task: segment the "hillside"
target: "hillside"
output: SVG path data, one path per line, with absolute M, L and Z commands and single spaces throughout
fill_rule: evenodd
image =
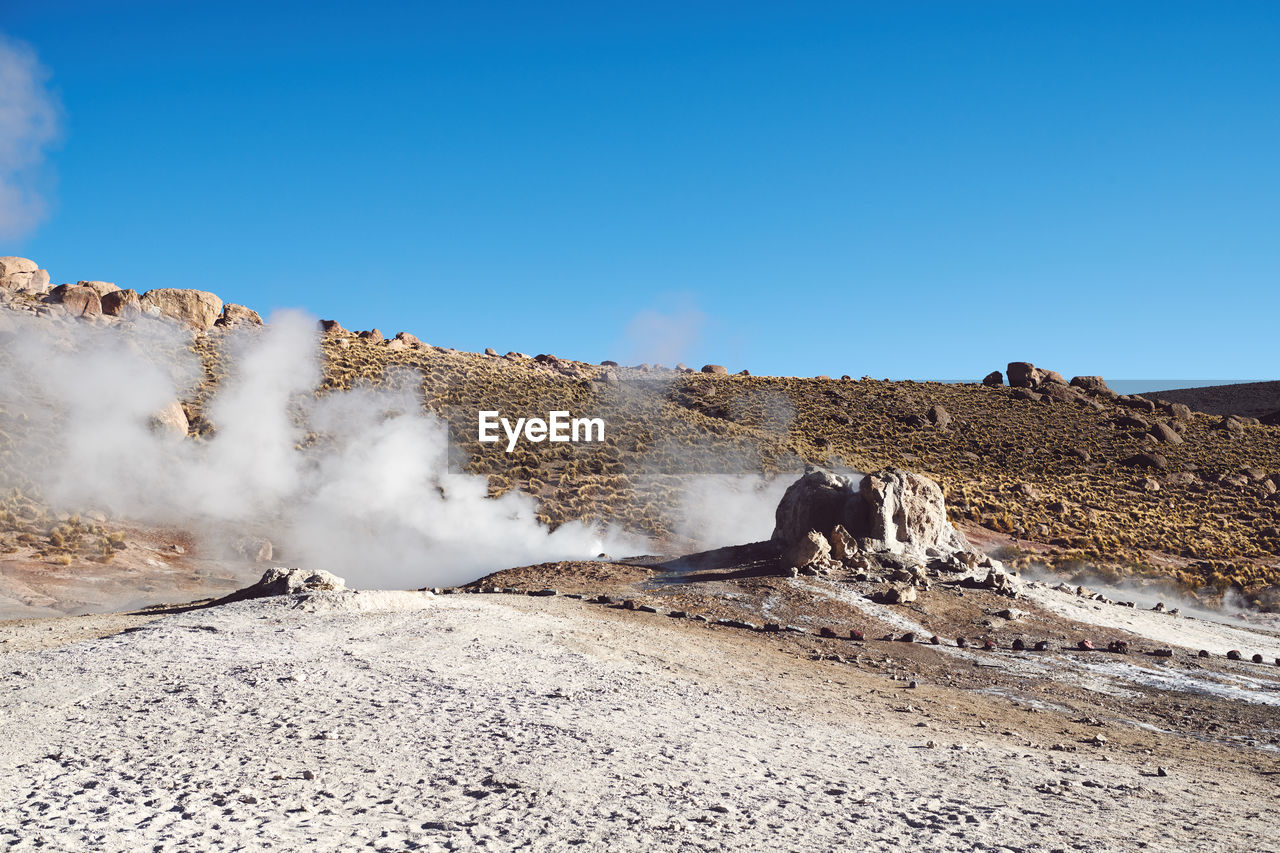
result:
M 1211 414 L 1264 418 L 1280 413 L 1280 381 L 1269 381 L 1187 388 L 1156 392 L 1154 395 L 1173 402 L 1183 403 L 1195 410 Z
M 423 343 L 411 334 L 352 333 L 327 320 L 322 325 L 323 378 L 315 394 L 390 381 L 408 369 L 418 377 L 424 404 L 448 421 L 454 465 L 488 478 L 491 496 L 518 489 L 539 499 L 539 519 L 554 528 L 570 520 L 615 522 L 654 539 L 656 549 L 690 550 L 679 512 L 692 483 L 705 475 L 790 476 L 811 462 L 866 471 L 894 465 L 925 473 L 942 484 L 954 522 L 1004 545 L 1006 557 L 1042 560 L 1063 568 L 1102 567 L 1110 578 L 1129 573 L 1170 577 L 1189 587 L 1244 588 L 1250 597 L 1267 605 L 1280 578 L 1280 427 L 1196 412 L 1162 399 L 1119 397 L 1093 382 L 1079 388 L 1048 381 L 1036 390 L 995 385 L 751 376 L 641 366 L 591 365 L 546 355 L 464 353 Z M 126 546 L 125 520 L 75 515 L 88 507 L 48 507 L 32 483 L 23 480 L 9 453 L 30 425 L 13 403 L 0 416 L 6 452 L 0 459 L 0 550 L 15 558 L 61 566 L 111 562 Z M 187 349 L 199 355 L 206 375 L 181 406 L 193 441 L 217 440 L 208 404 L 233 371 L 229 341 L 261 332 L 252 311 L 228 305 L 189 322 Z M 562 410 L 606 419 L 603 443 L 521 444 L 512 451 L 476 440 L 477 414 L 483 408 L 514 418 Z M 49 292 L 8 291 L 7 308 L 57 326 L 72 338 L 90 326 L 124 334 L 147 315 L 73 317 Z M 311 434 L 308 446 L 322 449 L 325 437 Z

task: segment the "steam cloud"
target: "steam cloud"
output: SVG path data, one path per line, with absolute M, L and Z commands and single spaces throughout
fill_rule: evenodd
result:
M 382 386 L 315 396 L 321 363 L 313 318 L 286 313 L 263 329 L 232 333 L 227 343 L 235 367 L 207 409 L 218 433 L 207 441 L 186 440 L 150 428 L 153 413 L 192 392 L 202 369 L 185 333 L 166 322 L 142 318 L 134 332 L 84 327 L 62 338 L 48 321 L 23 321 L 7 335 L 0 365 L 0 404 L 27 417 L 26 441 L 11 456 L 51 503 L 71 509 L 97 509 L 140 523 L 180 525 L 195 532 L 211 551 L 246 534 L 268 535 L 288 564 L 330 570 L 363 588 L 444 585 L 471 580 L 485 572 L 527 563 L 640 552 L 646 542 L 573 522 L 552 531 L 537 522 L 535 500 L 515 491 L 489 500 L 485 477 L 449 472 L 447 424 L 422 408 L 418 376 L 409 372 L 389 377 Z
M 667 310 L 646 309 L 633 316 L 625 329 L 625 343 L 626 358 L 633 363 L 650 362 L 670 366 L 687 357 L 692 348 L 699 343 L 707 320 L 706 316 L 687 297 L 678 301 Z
M 31 47 L 0 34 L 0 239 L 15 239 L 28 233 L 45 215 L 45 203 L 35 184 L 47 150 L 58 138 L 60 109 L 57 99 L 46 87 L 47 74 Z

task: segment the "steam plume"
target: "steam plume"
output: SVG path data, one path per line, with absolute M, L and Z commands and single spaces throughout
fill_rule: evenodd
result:
M 0 34 L 0 239 L 17 239 L 32 230 L 45 216 L 46 204 L 35 185 L 47 150 L 58 137 L 60 107 L 56 98 L 46 87 L 47 74 L 31 47 Z
M 535 500 L 518 492 L 489 500 L 485 478 L 449 472 L 447 424 L 422 408 L 418 376 L 405 372 L 381 386 L 315 397 L 320 361 L 313 319 L 297 314 L 277 315 L 266 329 L 233 333 L 227 345 L 235 367 L 208 409 L 217 434 L 208 441 L 179 440 L 150 429 L 151 414 L 189 393 L 201 367 L 181 332 L 165 322 L 143 318 L 133 333 L 85 327 L 62 340 L 47 321 L 25 321 L 9 336 L 0 365 L 0 405 L 28 417 L 27 441 L 14 456 L 48 500 L 71 509 L 98 508 L 137 522 L 180 525 L 201 535 L 208 547 L 249 532 L 269 535 L 288 563 L 335 571 L 357 587 L 397 587 L 454 584 L 511 565 L 643 550 L 644 542 L 572 522 L 552 532 L 537 522 Z

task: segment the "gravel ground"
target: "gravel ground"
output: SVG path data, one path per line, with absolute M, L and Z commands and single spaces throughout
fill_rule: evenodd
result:
M 925 685 L 911 691 L 880 676 L 791 655 L 766 638 L 551 598 L 385 595 L 375 598 L 267 599 L 136 621 L 51 620 L 6 625 L 0 705 L 0 844 L 15 850 L 655 850 L 1276 850 L 1277 777 L 1257 757 L 1133 728 L 1083 748 L 1070 721 L 1010 701 Z

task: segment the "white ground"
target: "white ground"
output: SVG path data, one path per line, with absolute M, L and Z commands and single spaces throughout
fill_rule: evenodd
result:
M 1065 753 L 1007 720 L 983 729 L 969 698 L 927 685 L 912 691 L 855 668 L 810 662 L 725 629 L 677 625 L 665 617 L 614 612 L 560 599 L 471 596 L 392 600 L 370 603 L 403 608 L 380 613 L 324 598 L 307 611 L 284 599 L 243 603 L 163 618 L 122 634 L 61 645 L 39 641 L 38 631 L 75 633 L 74 620 L 14 627 L 0 646 L 0 844 L 15 850 L 747 850 L 1194 850 L 1277 851 L 1276 778 L 1206 761 L 1188 751 L 1182 759 L 1117 748 L 1127 735 L 1108 730 L 1109 744 Z M 1168 777 L 1149 775 L 1157 762 L 1169 765 Z

